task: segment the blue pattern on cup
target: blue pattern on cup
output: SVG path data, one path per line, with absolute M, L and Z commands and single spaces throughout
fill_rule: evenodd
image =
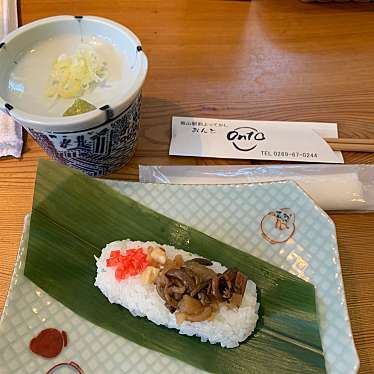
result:
M 44 131 L 27 128 L 27 130 L 34 139 L 47 153 L 51 158 L 63 164 L 80 170 L 88 175 L 98 177 L 110 173 L 126 164 L 134 154 L 138 135 L 141 100 L 140 94 L 127 109 L 115 118 L 93 128 L 75 132 L 56 132 Z

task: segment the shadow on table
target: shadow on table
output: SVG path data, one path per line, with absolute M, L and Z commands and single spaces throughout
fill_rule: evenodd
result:
M 265 0 L 260 2 L 255 2 L 256 6 L 252 8 L 251 22 L 256 25 L 258 37 L 266 39 L 275 47 L 298 53 L 309 53 L 318 52 L 325 46 L 332 49 L 341 48 L 350 50 L 354 48 L 365 49 L 365 41 L 371 40 L 367 34 L 372 32 L 373 22 L 374 2 L 366 3 L 349 2 L 341 3 L 306 3 L 299 0 L 289 1 L 275 1 Z
M 344 13 L 357 12 L 369 12 L 374 11 L 374 2 L 365 2 L 361 0 L 361 2 L 356 1 L 340 2 L 333 2 L 335 1 L 327 2 L 309 1 L 296 0 L 280 1 L 266 0 L 259 2 L 265 12 L 265 8 L 269 11 L 276 12 L 274 13 L 285 11 L 289 12 L 294 11 L 296 15 L 298 11 L 302 12 L 310 10 L 316 12 L 316 11 L 320 12 L 332 10 L 337 10 L 340 14 Z
M 157 154 L 157 152 L 165 153 L 169 148 L 171 137 L 171 125 L 173 116 L 191 117 L 193 114 L 180 104 L 170 100 L 145 95 L 143 98 L 140 130 L 139 143 L 137 150 L 137 155 Z

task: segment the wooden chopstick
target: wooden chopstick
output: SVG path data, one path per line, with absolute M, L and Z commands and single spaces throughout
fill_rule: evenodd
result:
M 344 151 L 363 152 L 374 153 L 374 139 L 368 139 L 336 138 L 325 138 L 324 140 L 329 144 L 334 151 Z
M 374 145 L 346 143 L 329 143 L 330 147 L 335 151 L 344 151 L 357 152 L 361 152 L 374 153 Z
M 348 138 L 324 138 L 324 140 L 328 143 L 338 143 L 357 144 L 367 144 L 374 145 L 374 139 L 366 139 Z

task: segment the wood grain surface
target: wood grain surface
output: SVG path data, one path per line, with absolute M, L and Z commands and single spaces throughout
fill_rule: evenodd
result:
M 340 137 L 374 137 L 374 4 L 308 4 L 293 0 L 214 1 L 190 0 L 141 0 L 131 1 L 109 0 L 22 0 L 19 5 L 22 25 L 43 17 L 63 14 L 103 16 L 124 24 L 137 34 L 149 59 L 149 73 L 145 84 L 140 138 L 135 156 L 129 164 L 109 178 L 138 180 L 138 164 L 248 164 L 248 161 L 168 157 L 171 115 L 194 115 L 202 117 L 278 120 L 338 122 Z M 361 361 L 360 373 L 374 373 L 374 214 L 340 214 L 330 214 L 336 224 L 347 299 L 354 337 Z M 44 152 L 30 138 L 26 138 L 22 159 L 4 158 L 0 160 L 0 311 L 4 304 L 21 234 L 24 216 L 31 208 L 37 158 L 47 158 Z M 363 153 L 343 153 L 347 163 L 374 163 L 374 155 Z

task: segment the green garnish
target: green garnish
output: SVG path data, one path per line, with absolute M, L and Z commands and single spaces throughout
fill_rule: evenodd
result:
M 98 108 L 95 107 L 95 106 L 88 102 L 82 99 L 78 98 L 74 100 L 74 102 L 63 114 L 63 116 L 71 116 L 80 114 L 92 111 Z

